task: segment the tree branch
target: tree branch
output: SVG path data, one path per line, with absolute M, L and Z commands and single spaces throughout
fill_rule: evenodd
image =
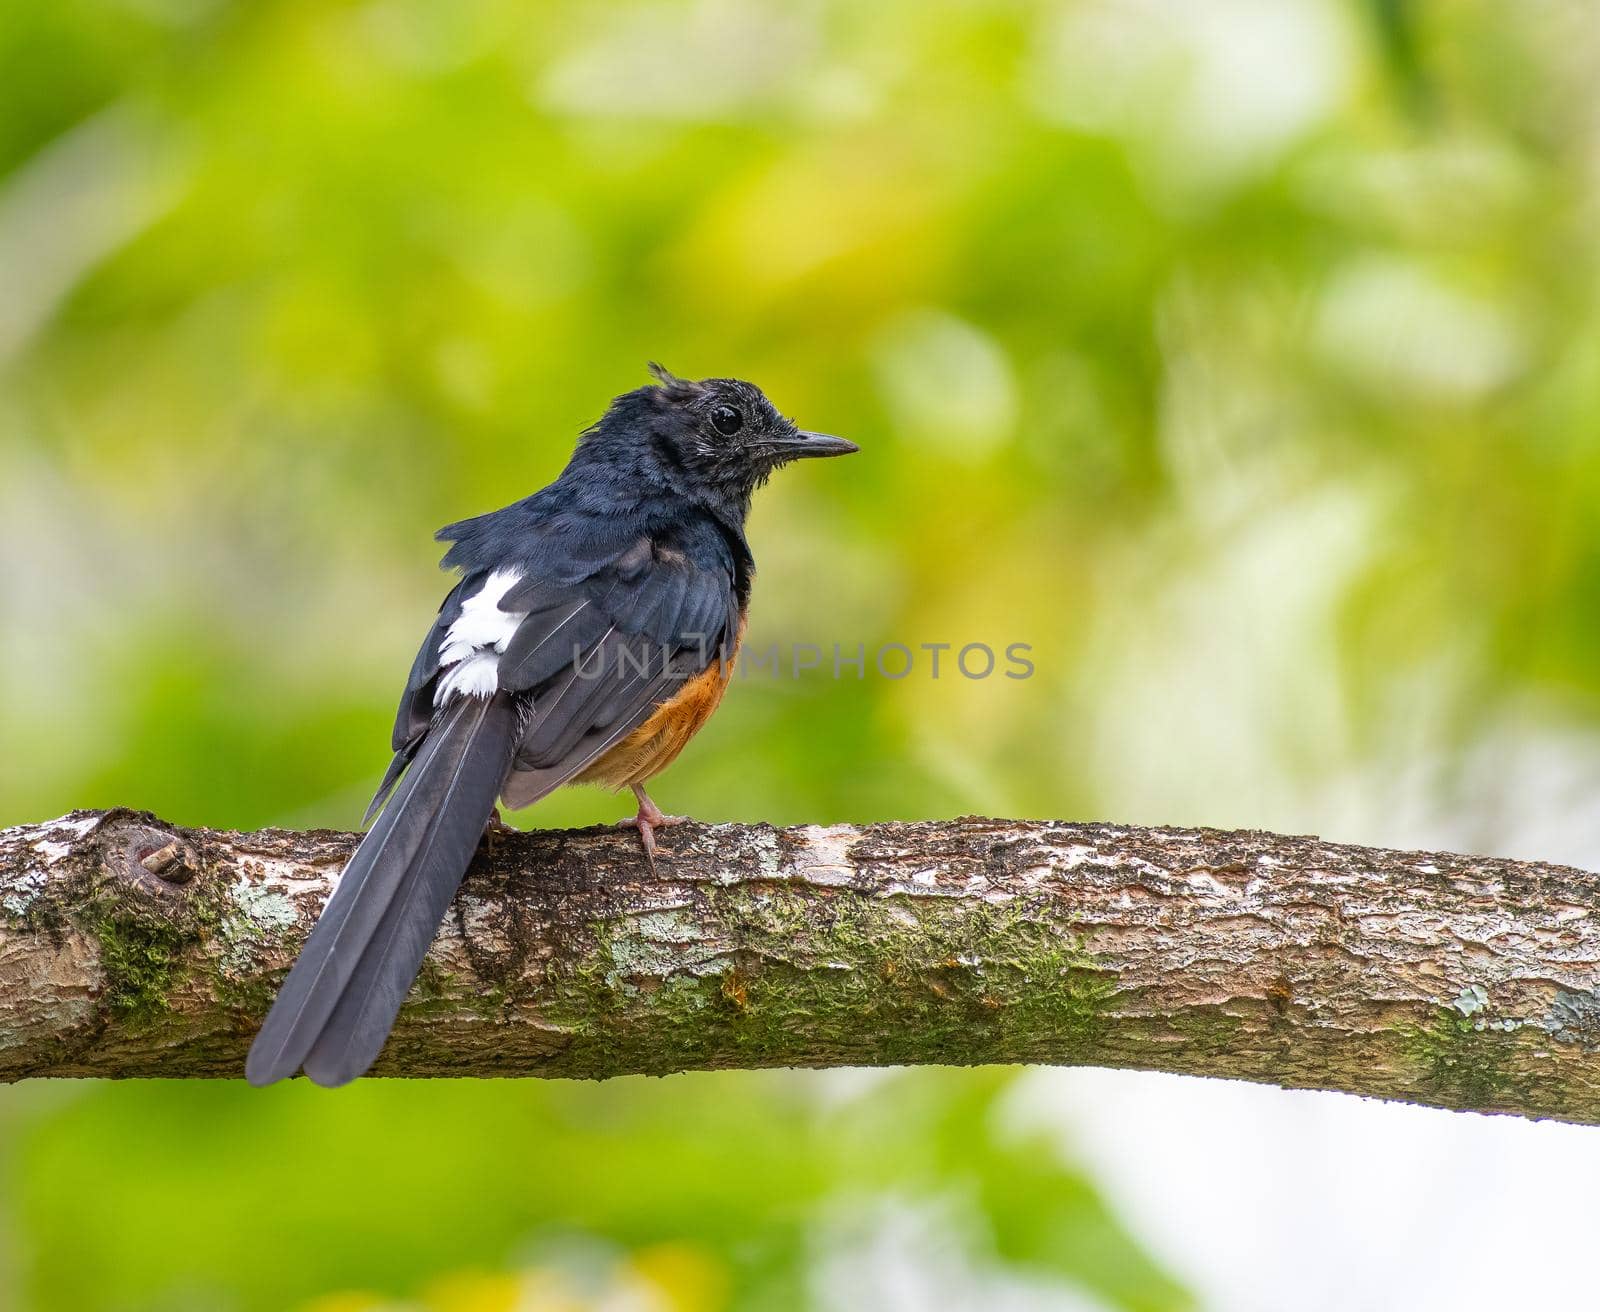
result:
M 968 819 L 859 827 L 687 826 L 671 831 L 653 876 L 632 837 L 596 830 L 507 836 L 475 863 L 376 1070 L 378 1074 L 597 1077 L 701 1068 L 1015 1062 L 1106 1065 L 1236 1078 L 1600 1124 L 1600 999 L 1593 990 L 1600 953 L 1600 879 L 1575 869 L 1534 863 L 1378 850 L 1261 833 Z M 117 809 L 0 831 L 0 1076 L 239 1076 L 249 1040 L 356 839 L 346 833 L 186 829 Z

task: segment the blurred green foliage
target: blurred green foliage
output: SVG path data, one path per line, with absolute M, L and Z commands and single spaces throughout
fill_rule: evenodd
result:
M 662 804 L 703 817 L 829 822 L 989 811 L 1406 834 L 1404 810 L 1463 816 L 1455 841 L 1501 844 L 1507 759 L 1600 778 L 1591 739 L 1600 688 L 1600 283 L 1593 78 L 1600 28 L 1587 6 L 1311 0 L 852 3 L 514 3 L 510 0 L 62 0 L 0 9 L 0 817 L 11 822 L 117 802 L 209 825 L 353 824 L 382 762 L 395 686 L 442 591 L 431 528 L 523 495 L 556 474 L 576 433 L 654 357 L 681 373 L 751 376 L 802 422 L 860 440 L 852 461 L 790 470 L 762 494 L 751 533 L 761 565 L 750 643 L 1031 642 L 1034 679 L 750 679 L 660 786 Z M 855 1199 L 952 1207 L 954 1247 L 979 1264 L 1017 1263 L 1127 1309 L 1184 1305 L 1068 1166 L 1008 1141 L 993 1110 L 1004 1076 L 898 1078 L 819 1110 L 814 1082 L 731 1075 L 595 1088 L 363 1086 L 343 1093 L 137 1086 L 8 1094 L 4 1251 L 20 1297 L 33 1308 L 281 1308 L 326 1292 L 325 1312 L 405 1295 L 439 1307 L 579 1306 L 652 1280 L 682 1307 L 827 1305 L 814 1280 Z M 539 825 L 613 819 L 615 799 L 577 791 L 537 808 Z
M 697 1074 L 647 1086 L 632 1079 L 599 1086 L 535 1082 L 366 1082 L 335 1098 L 299 1084 L 252 1098 L 227 1085 L 164 1083 L 92 1089 L 35 1129 L 20 1150 L 18 1210 L 34 1227 L 35 1298 L 45 1307 L 288 1308 L 329 1290 L 412 1296 L 441 1272 L 527 1268 L 559 1277 L 597 1308 L 630 1254 L 692 1254 L 694 1307 L 797 1308 L 808 1306 L 820 1254 L 867 1242 L 878 1214 L 941 1207 L 941 1245 L 986 1269 L 1006 1265 L 1072 1280 L 1119 1309 L 1183 1307 L 1180 1292 L 1141 1255 L 1084 1182 L 1054 1162 L 1048 1148 L 1004 1127 L 1005 1072 L 895 1076 L 821 1106 L 794 1080 Z

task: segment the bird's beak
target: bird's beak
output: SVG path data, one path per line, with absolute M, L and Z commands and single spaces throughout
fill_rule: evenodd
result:
M 858 452 L 859 448 L 855 443 L 839 437 L 798 429 L 792 436 L 761 443 L 762 448 L 773 452 L 785 460 L 799 458 L 840 456 Z

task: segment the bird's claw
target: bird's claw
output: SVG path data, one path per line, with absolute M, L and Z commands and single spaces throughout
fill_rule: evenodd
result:
M 480 844 L 490 857 L 494 856 L 499 841 L 503 836 L 519 833 L 517 829 L 504 821 L 498 807 L 494 807 L 486 824 Z
M 617 822 L 613 827 L 619 830 L 632 829 L 637 831 L 652 873 L 656 870 L 657 845 L 655 839 L 655 831 L 685 823 L 690 817 L 663 814 L 641 789 L 636 787 L 635 792 L 639 802 L 637 814 L 633 817 Z

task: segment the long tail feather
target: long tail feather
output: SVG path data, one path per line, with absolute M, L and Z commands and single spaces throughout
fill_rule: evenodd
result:
M 360 1074 L 375 1059 L 482 834 L 509 762 L 518 716 L 506 693 L 457 701 L 432 730 L 380 818 L 358 848 L 282 988 L 250 1052 L 245 1071 L 250 1082 L 261 1086 L 292 1075 L 303 1066 L 317 1083 L 341 1084 Z

